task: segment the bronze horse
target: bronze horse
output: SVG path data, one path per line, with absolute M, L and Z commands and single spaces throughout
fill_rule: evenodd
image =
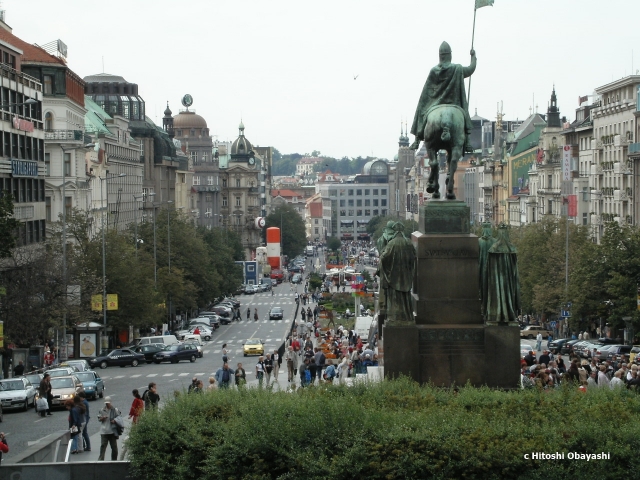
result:
M 446 199 L 455 199 L 454 189 L 454 174 L 457 168 L 458 161 L 463 155 L 463 149 L 465 141 L 465 134 L 464 127 L 465 123 L 464 112 L 461 108 L 455 105 L 439 105 L 428 111 L 424 135 L 425 147 L 429 157 L 429 165 L 431 169 L 428 181 L 427 192 L 432 194 L 432 198 L 440 199 L 439 172 L 439 165 L 437 156 L 438 150 L 445 150 L 447 154 L 448 171 L 446 181 Z

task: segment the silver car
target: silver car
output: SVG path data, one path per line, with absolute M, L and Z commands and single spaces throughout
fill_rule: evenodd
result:
M 36 389 L 25 377 L 1 380 L 0 381 L 0 401 L 3 410 L 15 408 L 21 409 L 25 411 L 31 406 L 35 406 Z

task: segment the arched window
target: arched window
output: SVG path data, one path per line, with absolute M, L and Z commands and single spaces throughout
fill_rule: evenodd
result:
M 45 130 L 49 130 L 47 131 L 53 130 L 53 116 L 51 112 L 46 112 L 45 117 Z

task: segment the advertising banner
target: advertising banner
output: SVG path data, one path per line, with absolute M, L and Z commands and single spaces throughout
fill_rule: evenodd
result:
M 571 159 L 572 147 L 568 145 L 563 146 L 563 151 L 562 168 L 563 176 L 562 181 L 571 181 Z

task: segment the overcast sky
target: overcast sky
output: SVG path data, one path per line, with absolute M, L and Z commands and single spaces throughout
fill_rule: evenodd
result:
M 137 85 L 146 103 L 147 115 L 160 124 L 167 99 L 174 114 L 178 113 L 182 96 L 189 92 L 194 98 L 193 108 L 206 119 L 211 132 L 221 140 L 235 140 L 241 117 L 246 127 L 245 135 L 255 145 L 276 147 L 281 153 L 309 153 L 314 150 L 333 157 L 373 156 L 391 159 L 396 154 L 401 121 L 411 126 L 418 98 L 430 69 L 438 63 L 438 47 L 444 39 L 452 46 L 454 63 L 469 64 L 475 0 L 326 0 L 319 2 L 296 0 L 110 0 L 104 2 L 72 0 L 5 0 L 1 3 L 14 34 L 30 43 L 44 44 L 59 38 L 68 45 L 68 64 L 80 77 L 103 72 L 120 75 Z M 573 120 L 578 97 L 593 93 L 595 88 L 640 70 L 640 44 L 636 26 L 640 17 L 640 0 L 495 0 L 495 5 L 477 10 L 475 38 L 478 65 L 471 84 L 470 113 L 494 120 L 499 101 L 508 120 L 528 117 L 532 106 L 545 113 L 554 82 L 561 114 Z

